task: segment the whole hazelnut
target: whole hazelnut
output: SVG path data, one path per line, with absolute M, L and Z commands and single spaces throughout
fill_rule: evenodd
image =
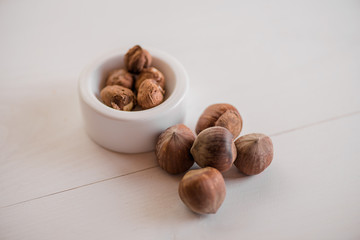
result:
M 166 129 L 159 137 L 157 142 L 155 151 L 159 165 L 166 171 L 171 174 L 178 174 L 186 171 L 193 165 L 194 161 L 192 156 L 190 152 L 191 147 L 195 139 L 195 135 L 188 127 L 183 124 L 178 124 L 173 126 Z
M 211 167 L 207 167 L 201 169 L 191 170 L 185 174 L 180 183 L 178 191 L 180 197 L 184 204 L 194 212 L 200 214 L 213 214 L 217 212 L 224 200 L 226 195 L 226 191 L 224 179 L 221 173 L 216 169 Z
M 109 75 L 106 81 L 106 86 L 113 85 L 119 85 L 129 89 L 132 89 L 134 80 L 133 77 L 133 75 L 126 70 L 124 69 L 119 69 L 112 71 Z
M 164 90 L 165 86 L 165 80 L 164 76 L 159 70 L 154 67 L 150 67 L 148 68 L 144 68 L 140 73 L 135 82 L 135 89 L 138 90 L 142 82 L 147 79 L 154 79 Z
M 233 135 L 234 139 L 240 134 L 242 127 L 243 123 L 241 115 L 235 107 L 229 104 L 223 103 L 219 104 L 215 104 L 211 105 L 204 110 L 197 123 L 196 128 L 196 133 L 198 134 L 205 129 L 214 126 L 219 126 L 227 128 Z
M 145 79 L 141 84 L 139 88 L 137 96 L 137 100 L 138 104 L 143 108 L 141 109 L 148 109 L 156 106 L 163 102 L 164 98 L 165 91 L 159 86 L 155 80 L 151 79 Z
M 236 140 L 235 143 L 237 150 L 237 157 L 234 164 L 241 172 L 247 175 L 255 175 L 260 173 L 268 167 L 272 161 L 273 157 L 273 145 L 271 139 L 267 136 L 263 134 L 257 133 L 245 135 Z
M 150 67 L 152 60 L 152 58 L 148 51 L 147 51 L 139 46 L 140 45 L 135 45 L 135 46 L 128 50 L 128 51 L 125 56 L 125 64 L 128 71 L 132 73 L 137 73 L 141 72 L 144 68 Z
M 132 110 L 136 103 L 136 99 L 134 94 L 130 89 L 117 85 L 110 85 L 112 86 L 107 86 L 101 90 L 100 95 L 103 102 L 108 106 L 118 110 L 128 111 Z
M 191 153 L 194 158 L 195 162 L 201 167 L 205 167 L 210 166 L 215 168 L 221 172 L 224 172 L 230 169 L 236 157 L 236 149 L 233 140 L 233 136 L 230 131 L 225 128 L 221 127 L 211 127 L 204 130 L 197 136 L 191 149 Z

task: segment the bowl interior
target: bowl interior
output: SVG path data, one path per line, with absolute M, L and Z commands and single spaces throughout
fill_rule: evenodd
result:
M 92 74 L 90 74 L 90 79 L 89 83 L 90 90 L 101 103 L 103 102 L 100 97 L 100 93 L 101 89 L 105 86 L 106 79 L 110 72 L 116 69 L 125 68 L 124 59 L 124 54 L 120 54 L 122 55 L 114 56 L 102 61 L 98 65 L 94 70 Z M 170 97 L 176 87 L 176 76 L 173 70 L 169 64 L 162 59 L 156 56 L 152 56 L 153 59 L 152 66 L 156 68 L 163 73 L 166 82 L 165 89 L 165 98 L 163 103 Z M 108 107 L 105 105 L 104 103 L 104 107 Z M 136 107 L 135 110 L 139 110 Z M 143 110 L 139 109 L 142 111 L 147 111 Z

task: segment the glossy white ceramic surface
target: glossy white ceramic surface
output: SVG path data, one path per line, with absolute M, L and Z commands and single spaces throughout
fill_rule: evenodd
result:
M 164 75 L 166 80 L 165 95 L 165 101 L 156 107 L 147 110 L 131 111 L 129 112 L 116 110 L 107 106 L 101 102 L 99 95 L 101 89 L 104 85 L 105 78 L 111 70 L 124 67 L 123 59 L 127 49 L 120 49 L 108 54 L 86 67 L 79 79 L 79 89 L 80 103 L 86 130 L 91 139 L 100 145 L 106 148 L 117 152 L 130 153 L 137 153 L 150 151 L 154 149 L 157 136 L 168 127 L 184 121 L 186 107 L 185 97 L 188 89 L 189 81 L 187 74 L 184 68 L 176 59 L 169 55 L 158 50 L 146 48 L 153 57 L 153 61 L 152 65 L 161 71 Z

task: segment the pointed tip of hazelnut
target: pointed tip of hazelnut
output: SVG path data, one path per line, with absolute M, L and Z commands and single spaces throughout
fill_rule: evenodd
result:
M 273 145 L 270 137 L 260 133 L 254 133 L 245 135 L 239 138 L 235 141 L 235 145 L 237 149 L 237 156 L 234 165 L 243 173 L 247 175 L 254 175 L 258 174 L 262 172 L 271 164 L 273 157 Z
M 233 136 L 229 130 L 223 127 L 218 126 L 214 126 L 206 129 L 201 132 L 197 137 L 191 149 L 191 153 L 193 156 L 196 163 L 201 167 L 205 167 L 209 166 L 215 168 L 221 172 L 224 172 L 230 169 L 235 159 L 236 155 L 236 150 L 233 140 Z
M 193 158 L 190 153 L 190 149 L 195 139 L 194 133 L 187 127 L 183 124 L 178 124 L 171 127 L 167 128 L 164 132 L 160 134 L 156 145 L 155 152 L 160 167 L 166 171 L 171 174 L 178 174 L 187 171 L 192 166 L 194 162 Z

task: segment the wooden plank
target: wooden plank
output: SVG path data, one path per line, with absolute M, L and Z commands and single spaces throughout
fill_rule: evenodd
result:
M 358 95 L 360 87 L 360 74 L 358 66 L 360 59 L 359 34 L 360 17 L 357 3 L 349 1 L 334 2 L 322 1 L 305 1 L 295 5 L 278 1 L 271 5 L 266 2 L 224 4 L 220 2 L 208 4 L 205 12 L 202 4 L 195 5 L 189 0 L 176 7 L 164 1 L 144 3 L 142 8 L 138 9 L 138 3 L 127 3 L 127 9 L 137 9 L 139 17 L 124 29 L 117 31 L 119 24 L 133 19 L 133 11 L 118 12 L 122 7 L 122 2 L 113 2 L 112 8 L 101 2 L 89 3 L 85 10 L 81 2 L 72 2 L 62 1 L 55 4 L 40 0 L 35 2 L 2 1 L 0 9 L 1 56 L 0 63 L 0 206 L 5 206 L 148 168 L 156 165 L 154 154 L 126 155 L 106 151 L 90 141 L 84 133 L 77 103 L 76 82 L 81 69 L 92 59 L 109 50 L 138 43 L 156 47 L 172 54 L 181 61 L 188 71 L 192 83 L 188 99 L 189 107 L 186 124 L 194 129 L 198 117 L 209 104 L 216 102 L 228 102 L 237 106 L 244 119 L 243 134 L 253 132 L 276 133 L 360 110 L 360 99 Z M 143 16 L 158 10 L 156 6 L 163 6 L 161 18 L 150 16 L 156 24 L 149 24 L 145 29 Z M 99 12 L 104 13 L 99 19 L 93 19 Z
M 141 169 L 156 165 L 154 153 L 148 153 L 131 155 L 112 152 L 105 149 L 92 142 L 84 131 L 77 98 L 75 84 L 67 85 L 61 84 L 60 78 L 51 83 L 45 78 L 38 78 L 39 87 L 29 92 L 30 86 L 18 83 L 14 83 L 8 90 L 2 88 L 0 98 L 2 103 L 1 108 L 2 115 L 0 129 L 2 133 L 0 148 L 0 205 L 2 206 L 79 186 L 107 178 L 121 175 Z M 16 96 L 11 94 L 16 91 Z
M 0 208 L 0 232 L 3 239 L 163 239 L 180 239 L 199 238 L 214 239 L 240 237 L 246 239 L 358 239 L 360 235 L 358 228 L 360 213 L 360 173 L 358 139 L 360 132 L 360 114 L 274 137 L 275 157 L 269 168 L 260 175 L 249 177 L 243 176 L 233 168 L 225 174 L 227 189 L 226 199 L 216 215 L 201 216 L 192 213 L 183 205 L 178 196 L 177 189 L 181 176 L 170 176 L 159 168 L 155 168 L 47 197 L 10 207 Z

